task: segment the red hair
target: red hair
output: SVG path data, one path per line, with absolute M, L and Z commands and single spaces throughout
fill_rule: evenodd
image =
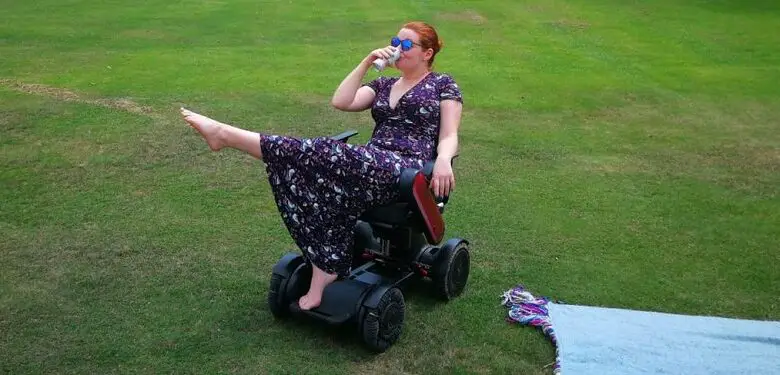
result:
M 437 33 L 433 26 L 421 21 L 405 23 L 402 27 L 411 30 L 418 34 L 420 38 L 420 43 L 424 49 L 433 49 L 433 54 L 428 63 L 429 67 L 433 64 L 436 54 L 440 51 L 443 46 L 443 42 L 439 38 Z

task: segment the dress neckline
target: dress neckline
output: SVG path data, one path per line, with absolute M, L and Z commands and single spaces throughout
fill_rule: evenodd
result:
M 398 82 L 401 77 L 395 77 L 394 81 L 389 85 L 389 89 L 387 95 L 388 95 L 387 99 L 388 105 L 391 111 L 395 111 L 399 106 L 401 102 L 407 94 L 415 89 L 430 76 L 435 72 L 430 71 L 414 85 L 399 96 L 398 100 L 396 103 L 395 107 L 392 106 L 390 101 L 391 99 L 391 95 L 394 84 Z

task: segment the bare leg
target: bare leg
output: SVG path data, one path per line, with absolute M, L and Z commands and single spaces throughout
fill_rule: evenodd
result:
M 312 277 L 309 292 L 298 300 L 299 307 L 303 310 L 309 310 L 317 307 L 320 305 L 325 287 L 333 282 L 337 279 L 337 275 L 333 274 L 329 274 L 313 265 L 312 266 Z
M 225 147 L 234 148 L 245 152 L 259 159 L 262 157 L 259 134 L 228 125 L 182 108 L 181 113 L 185 121 L 198 131 L 213 151 L 218 151 Z M 312 270 L 312 277 L 309 291 L 299 299 L 299 305 L 302 310 L 309 310 L 315 308 L 320 305 L 325 287 L 337 279 L 337 275 L 329 274 L 313 265 Z
M 260 137 L 258 133 L 252 132 L 225 124 L 185 109 L 181 107 L 181 113 L 185 121 L 198 131 L 213 151 L 218 151 L 225 147 L 234 148 L 245 152 L 256 158 L 261 159 L 262 155 L 260 147 Z

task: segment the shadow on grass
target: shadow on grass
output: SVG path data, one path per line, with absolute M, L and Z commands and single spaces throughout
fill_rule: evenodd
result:
M 223 318 L 220 329 L 248 334 L 257 337 L 250 341 L 260 342 L 271 337 L 278 339 L 280 345 L 286 345 L 286 340 L 294 340 L 294 343 L 302 343 L 307 349 L 316 351 L 318 355 L 334 355 L 343 356 L 353 362 L 373 361 L 379 354 L 373 352 L 364 346 L 357 321 L 354 319 L 340 325 L 332 325 L 310 317 L 293 315 L 283 318 L 274 318 L 265 300 L 266 292 L 265 288 L 254 301 L 231 307 L 229 315 Z M 445 303 L 436 298 L 434 284 L 424 280 L 415 280 L 403 289 L 406 306 L 404 326 L 401 341 L 406 336 L 414 335 L 414 324 L 432 314 Z M 268 331 L 277 332 L 269 336 Z

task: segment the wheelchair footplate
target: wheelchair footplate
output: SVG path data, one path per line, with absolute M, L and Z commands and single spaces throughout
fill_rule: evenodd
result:
M 323 293 L 323 297 L 320 305 L 312 310 L 301 310 L 297 300 L 290 303 L 290 311 L 296 313 L 303 314 L 334 325 L 344 323 L 355 315 L 362 300 L 364 295 L 373 285 L 350 279 L 344 279 L 332 283 L 326 286 Z

